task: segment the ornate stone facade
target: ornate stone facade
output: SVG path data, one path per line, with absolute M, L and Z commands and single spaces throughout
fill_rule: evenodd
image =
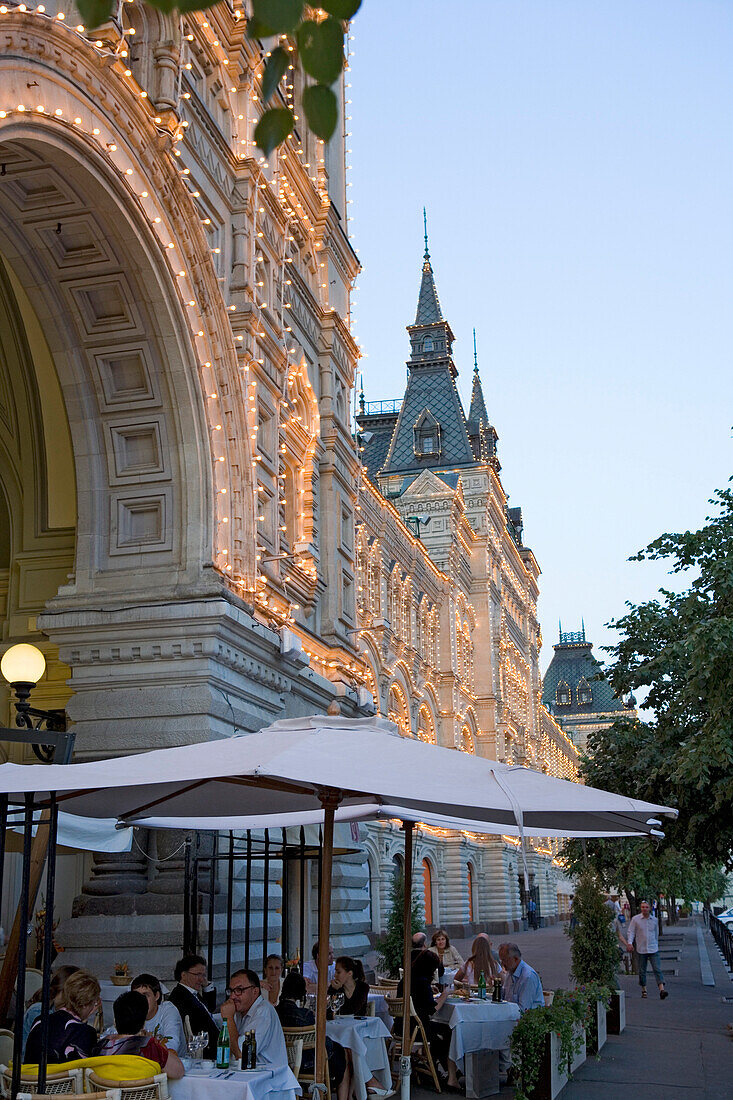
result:
M 426 242 L 416 321 L 408 327 L 412 349 L 406 394 L 401 401 L 360 402 L 357 439 L 362 459 L 357 508 L 357 550 L 359 641 L 368 669 L 368 685 L 382 714 L 390 716 L 406 734 L 440 745 L 538 769 L 566 779 L 577 779 L 577 755 L 572 743 L 542 703 L 538 657 L 542 640 L 536 610 L 539 568 L 531 550 L 523 544 L 521 509 L 508 509 L 497 452 L 498 435 L 488 419 L 477 363 L 474 368 L 471 408 L 466 418 L 455 383 L 457 371 L 451 355 L 453 335 L 440 309 Z M 487 839 L 420 827 L 416 854 L 424 869 L 424 908 L 433 921 L 454 927 L 485 926 L 500 932 L 516 928 L 525 894 L 516 844 L 511 838 Z M 399 843 L 391 826 L 371 827 L 368 844 L 373 917 L 377 926 L 383 921 L 390 878 Z M 558 914 L 556 842 L 533 843 L 527 867 L 543 916 L 553 920 Z

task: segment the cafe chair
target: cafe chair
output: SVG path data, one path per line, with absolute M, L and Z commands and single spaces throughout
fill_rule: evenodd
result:
M 12 1031 L 4 1028 L 0 1030 L 0 1065 L 10 1065 L 13 1058 L 14 1040 L 14 1036 Z
M 25 971 L 25 990 L 24 995 L 26 1003 L 41 989 L 43 978 L 43 974 L 41 970 L 33 967 L 27 967 Z M 15 989 L 17 990 L 17 979 L 16 977 Z
M 187 1044 L 191 1043 L 193 1039 L 193 1031 L 190 1023 L 190 1019 L 188 1015 L 185 1015 L 182 1020 L 184 1037 Z
M 299 1036 L 289 1034 L 289 1029 L 283 1027 L 287 1055 L 288 1065 L 292 1073 L 297 1077 L 300 1071 L 303 1049 L 303 1038 Z
M 300 1067 L 295 1075 L 300 1084 L 310 1084 L 315 1082 L 315 1065 L 316 1029 L 314 1024 L 300 1027 L 286 1027 L 282 1028 L 286 1041 L 286 1047 L 289 1040 L 300 1040 L 302 1044 L 301 1049 L 301 1062 L 303 1053 L 309 1050 L 314 1051 L 313 1072 L 304 1072 Z M 329 1073 L 327 1057 L 325 1061 L 327 1075 Z
M 394 1021 L 391 1041 L 388 1050 L 393 1077 L 398 1076 L 399 1058 L 404 1054 L 411 1058 L 415 1074 L 430 1079 L 437 1093 L 442 1092 L 440 1082 L 432 1056 L 427 1035 L 423 1024 L 416 1012 L 412 999 L 410 999 L 410 1031 L 407 1050 L 403 1052 L 402 1041 L 403 999 L 396 998 L 387 998 L 388 1011 Z
M 78 1094 L 83 1092 L 84 1085 L 83 1078 L 83 1071 L 78 1068 L 47 1075 L 46 1094 Z M 6 1065 L 0 1065 L 0 1079 L 3 1095 L 10 1096 L 12 1084 L 12 1070 Z M 37 1093 L 37 1074 L 31 1075 L 21 1075 L 19 1092 Z
M 119 1089 L 108 1089 L 110 1090 L 90 1093 L 68 1094 L 69 1100 L 121 1100 L 121 1094 Z M 43 1100 L 43 1096 L 48 1094 L 29 1093 L 18 1092 L 17 1100 Z
M 385 992 L 389 990 L 396 990 L 399 984 L 400 979 L 394 979 L 386 977 L 378 977 L 376 986 L 372 987 L 372 991 L 376 991 Z
M 85 1082 L 84 1090 L 87 1094 L 112 1090 L 119 1090 L 121 1100 L 169 1100 L 168 1079 L 166 1074 L 162 1073 L 142 1079 L 120 1081 L 101 1078 L 91 1069 L 87 1068 L 84 1072 Z

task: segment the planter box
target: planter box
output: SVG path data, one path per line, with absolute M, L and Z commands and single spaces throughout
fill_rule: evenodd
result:
M 587 1054 L 598 1054 L 606 1042 L 607 1038 L 607 1011 L 604 1007 L 602 1001 L 597 1001 L 595 1008 L 595 1028 L 592 1023 L 586 1033 Z
M 567 1063 L 560 1063 L 560 1042 L 557 1034 L 553 1033 L 547 1038 L 538 1081 L 530 1095 L 532 1100 L 554 1100 L 561 1092 L 569 1080 Z M 577 1024 L 577 1033 L 584 1038 L 578 1053 L 571 1063 L 571 1072 L 575 1071 L 586 1059 L 585 1032 L 581 1026 Z
M 621 990 L 616 990 L 612 992 L 610 1006 L 607 1012 L 607 1033 L 611 1035 L 618 1035 L 622 1033 L 625 1028 L 625 991 Z

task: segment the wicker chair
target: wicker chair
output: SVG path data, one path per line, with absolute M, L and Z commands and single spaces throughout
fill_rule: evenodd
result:
M 314 1024 L 300 1027 L 283 1027 L 287 1047 L 288 1040 L 299 1040 L 301 1044 L 301 1062 L 303 1053 L 309 1050 L 314 1052 L 313 1072 L 305 1072 L 299 1067 L 298 1072 L 295 1074 L 300 1084 L 309 1084 L 315 1082 L 315 1063 L 316 1029 Z M 325 1065 L 329 1066 L 326 1058 Z
M 25 974 L 25 985 L 24 994 L 26 1002 L 36 993 L 41 989 L 43 978 L 43 972 L 39 969 L 32 967 L 26 967 Z M 15 987 L 17 991 L 17 977 Z
M 90 1093 L 68 1094 L 69 1100 L 121 1100 L 121 1093 L 119 1089 L 108 1089 L 110 1090 Z M 19 1092 L 16 1100 L 42 1100 L 46 1094 L 30 1093 L 25 1093 Z
M 0 1029 L 0 1065 L 10 1065 L 13 1059 L 14 1041 L 14 1037 L 13 1032 L 7 1029 Z
M 290 1034 L 290 1029 L 283 1028 L 287 1055 L 288 1065 L 293 1074 L 297 1077 L 300 1071 L 303 1049 L 303 1041 L 302 1037 Z
M 83 1073 L 81 1069 L 76 1068 L 47 1075 L 46 1094 L 81 1094 L 84 1088 Z M 3 1095 L 7 1096 L 11 1095 L 12 1079 L 12 1072 L 7 1065 L 0 1065 L 0 1079 Z M 26 1093 L 37 1093 L 37 1075 L 21 1075 L 19 1091 Z
M 372 990 L 382 992 L 386 995 L 391 991 L 396 990 L 399 984 L 400 979 L 393 979 L 386 977 L 379 977 L 377 980 L 377 985 L 371 988 Z
M 90 1093 L 113 1090 L 120 1090 L 121 1100 L 169 1100 L 168 1079 L 166 1074 L 162 1073 L 146 1078 L 125 1081 L 105 1079 L 98 1076 L 93 1069 L 86 1069 L 84 1073 L 85 1079 L 85 1092 Z
M 430 1049 L 428 1037 L 421 1019 L 417 1014 L 412 999 L 410 999 L 410 1032 L 407 1051 L 402 1050 L 402 1027 L 404 1002 L 401 997 L 387 998 L 388 1011 L 394 1021 L 392 1038 L 388 1050 L 393 1076 L 397 1073 L 398 1059 L 404 1054 L 410 1056 L 416 1074 L 430 1079 L 436 1091 L 441 1092 L 440 1082 Z

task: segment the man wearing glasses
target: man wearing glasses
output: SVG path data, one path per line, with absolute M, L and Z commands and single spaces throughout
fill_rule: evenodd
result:
M 254 1031 L 257 1045 L 257 1063 L 273 1067 L 287 1066 L 287 1053 L 281 1025 L 275 1009 L 268 999 L 261 996 L 259 975 L 253 970 L 239 970 L 232 974 L 226 991 L 227 999 L 221 1007 L 221 1014 L 228 1028 L 232 1058 L 241 1059 L 241 1039 L 247 1032 Z
M 178 1009 L 183 1021 L 188 1017 L 191 1032 L 195 1035 L 205 1031 L 209 1038 L 204 1057 L 215 1058 L 220 1025 L 204 999 L 204 991 L 208 983 L 207 965 L 202 956 L 190 954 L 185 956 L 176 964 L 174 976 L 178 984 L 172 990 L 167 999 Z

